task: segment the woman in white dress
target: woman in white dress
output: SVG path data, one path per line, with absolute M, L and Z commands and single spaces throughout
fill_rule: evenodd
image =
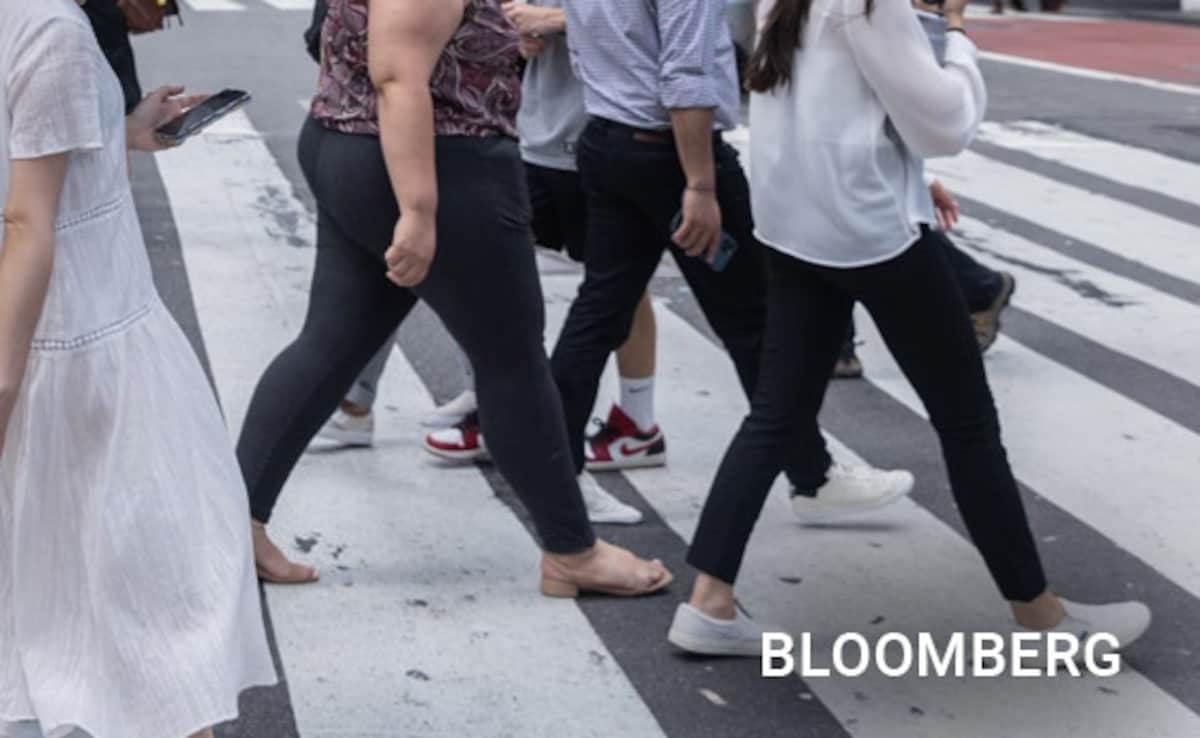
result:
M 127 127 L 130 148 L 154 149 L 153 127 L 178 110 L 177 89 L 159 90 L 126 121 L 119 85 L 98 48 L 88 22 L 73 0 L 0 0 L 0 199 L 5 209 L 0 234 L 0 735 L 89 736 L 93 738 L 179 738 L 209 735 L 209 726 L 236 716 L 238 693 L 250 686 L 274 683 L 276 677 L 266 643 L 251 553 L 245 490 L 212 392 L 190 346 L 155 291 L 127 177 Z

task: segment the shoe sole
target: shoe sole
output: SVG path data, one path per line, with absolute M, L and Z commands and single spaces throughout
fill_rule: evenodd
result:
M 796 511 L 793 504 L 793 512 L 796 518 L 804 525 L 820 525 L 839 522 L 850 519 L 885 508 L 911 493 L 915 485 L 915 480 L 908 483 L 905 487 L 879 499 L 870 505 L 842 511 L 835 511 L 816 513 Z
M 699 640 L 694 640 L 684 633 L 672 627 L 668 633 L 667 639 L 673 645 L 682 650 L 696 655 L 713 656 L 748 657 L 761 657 L 761 642 L 754 648 L 747 645 L 742 646 L 714 647 Z
M 425 442 L 422 447 L 426 452 L 438 458 L 457 463 L 468 463 L 489 458 L 486 450 L 482 449 L 467 451 L 452 451 L 435 447 Z
M 373 446 L 373 434 L 369 435 L 361 433 L 348 433 L 333 431 L 318 433 L 315 440 L 323 441 L 347 447 L 360 448 L 367 448 Z
M 664 454 L 659 456 L 607 461 L 589 461 L 584 464 L 587 471 L 615 471 L 627 469 L 634 469 L 660 467 L 666 465 L 666 458 Z

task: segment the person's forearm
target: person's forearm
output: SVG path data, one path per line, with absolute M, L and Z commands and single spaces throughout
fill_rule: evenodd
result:
M 715 191 L 715 175 L 714 154 L 712 146 L 713 136 L 714 108 L 689 108 L 687 109 L 675 109 L 670 111 L 678 155 L 686 177 L 688 189 L 702 191 Z
M 0 253 L 0 432 L 6 426 L 23 379 L 32 340 L 42 313 L 53 265 L 53 235 L 17 222 L 5 220 L 4 250 Z
M 432 99 L 427 85 L 409 85 L 399 82 L 387 82 L 379 86 L 378 108 L 382 147 L 389 175 L 402 215 L 435 217 L 438 205 L 437 180 L 434 145 L 434 116 Z

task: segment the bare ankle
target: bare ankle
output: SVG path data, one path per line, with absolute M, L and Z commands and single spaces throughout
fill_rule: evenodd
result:
M 1012 612 L 1018 624 L 1031 630 L 1045 630 L 1059 624 L 1066 615 L 1065 609 L 1056 595 L 1048 590 L 1029 602 L 1009 602 Z
M 359 405 L 348 400 L 343 400 L 340 404 L 340 409 L 345 413 L 353 417 L 363 417 L 371 413 L 371 408 Z
M 599 541 L 590 547 L 581 551 L 570 553 L 562 553 L 544 552 L 545 557 L 552 560 L 558 564 L 568 568 L 573 568 L 584 565 L 595 557 L 599 549 Z
M 731 620 L 736 617 L 736 603 L 733 586 L 710 575 L 701 573 L 697 577 L 689 603 L 693 607 L 710 616 L 718 619 Z

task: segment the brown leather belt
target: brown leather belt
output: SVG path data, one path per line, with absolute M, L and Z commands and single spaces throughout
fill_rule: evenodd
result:
M 657 143 L 672 143 L 674 139 L 672 134 L 645 130 L 634 130 L 630 137 L 635 141 Z

